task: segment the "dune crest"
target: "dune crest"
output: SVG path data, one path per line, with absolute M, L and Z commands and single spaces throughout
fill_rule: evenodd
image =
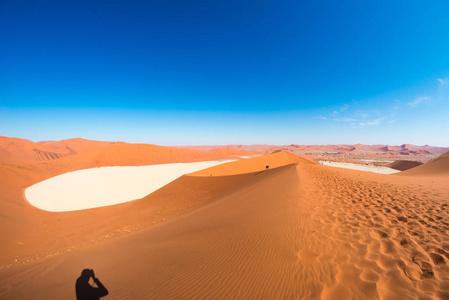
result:
M 224 176 L 248 173 L 255 172 L 259 172 L 264 170 L 271 169 L 290 164 L 300 163 L 301 164 L 316 164 L 316 163 L 306 158 L 295 155 L 285 151 L 279 150 L 267 155 L 255 157 L 225 164 L 213 167 L 189 174 L 191 176 Z

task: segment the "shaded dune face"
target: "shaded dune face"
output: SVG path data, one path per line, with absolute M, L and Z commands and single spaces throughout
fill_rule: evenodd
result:
M 449 295 L 449 243 L 447 239 L 449 228 L 449 187 L 447 177 L 441 180 L 384 175 L 321 166 L 285 152 L 278 153 L 227 164 L 184 176 L 138 201 L 81 212 L 58 214 L 60 235 L 49 233 L 73 247 L 69 252 L 62 251 L 50 257 L 0 270 L 0 298 L 73 298 L 73 284 L 80 271 L 87 266 L 93 269 L 108 289 L 110 299 L 150 299 L 203 298 L 246 299 L 250 298 L 323 299 L 409 299 L 423 298 L 447 299 Z M 41 241 L 49 238 L 42 234 L 39 246 L 43 249 L 57 249 L 57 245 Z

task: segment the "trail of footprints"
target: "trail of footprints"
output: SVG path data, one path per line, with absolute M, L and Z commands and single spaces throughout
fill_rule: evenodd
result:
M 419 187 L 410 186 L 405 187 L 376 182 L 362 182 L 323 170 L 316 169 L 310 174 L 315 178 L 314 182 L 318 185 L 314 189 L 319 195 L 323 201 L 316 206 L 313 216 L 322 223 L 327 237 L 332 240 L 338 240 L 343 244 L 347 244 L 356 255 L 352 259 L 352 263 L 361 269 L 360 279 L 379 283 L 380 278 L 386 274 L 391 277 L 388 282 L 394 290 L 394 283 L 408 284 L 415 289 L 420 298 L 426 298 L 435 295 L 441 299 L 449 299 L 449 196 L 421 191 Z M 402 274 L 397 272 L 402 269 Z

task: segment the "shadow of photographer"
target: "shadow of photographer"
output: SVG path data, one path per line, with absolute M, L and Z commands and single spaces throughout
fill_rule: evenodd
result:
M 93 269 L 85 269 L 81 272 L 81 276 L 76 280 L 76 284 L 75 286 L 76 290 L 76 294 L 77 300 L 97 300 L 102 297 L 108 295 L 108 291 L 98 278 L 96 278 Z M 94 284 L 90 285 L 89 281 L 91 277 L 94 283 Z

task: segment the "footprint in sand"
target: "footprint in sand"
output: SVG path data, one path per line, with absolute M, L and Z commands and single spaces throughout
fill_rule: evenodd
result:
M 414 281 L 418 281 L 420 278 L 422 273 L 421 269 L 416 263 L 410 262 L 403 268 L 404 275 L 405 274 L 410 280 Z
M 422 272 L 421 277 L 422 278 L 431 278 L 434 276 L 434 272 L 432 267 L 428 260 L 428 259 L 424 254 L 420 253 L 418 253 L 412 258 L 413 262 L 419 266 Z
M 443 264 L 445 264 L 445 260 L 444 259 L 441 255 L 434 253 L 430 253 L 430 256 L 433 261 L 436 265 Z
M 449 258 L 449 253 L 448 253 L 444 250 L 440 248 L 438 248 L 436 249 L 438 253 L 444 255 L 448 260 Z
M 405 222 L 407 222 L 407 218 L 403 216 L 397 216 L 398 221 Z

